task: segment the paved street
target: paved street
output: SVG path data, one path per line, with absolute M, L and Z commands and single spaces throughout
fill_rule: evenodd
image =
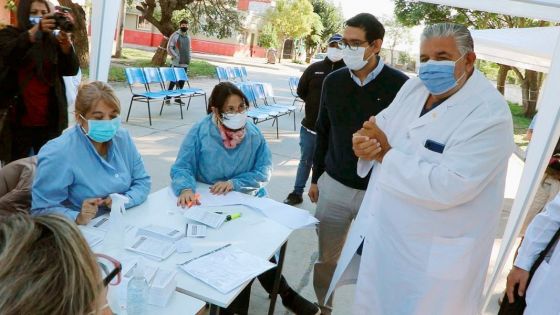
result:
M 147 105 L 142 103 L 134 103 L 129 122 L 124 124 L 134 138 L 136 144 L 144 158 L 147 170 L 151 175 L 153 180 L 152 191 L 156 191 L 170 184 L 169 169 L 174 161 L 181 142 L 192 125 L 206 115 L 202 98 L 193 98 L 189 110 L 184 112 L 186 116 L 181 121 L 178 105 L 164 105 L 163 114 L 159 116 L 160 104 L 154 103 L 151 108 L 153 125 L 148 126 Z M 274 169 L 271 181 L 267 187 L 271 198 L 282 201 L 292 189 L 299 158 L 299 123 L 304 115 L 298 108 L 296 115 L 297 129 L 293 131 L 293 116 L 279 118 L 280 138 L 276 140 L 276 129 L 271 122 L 265 122 L 258 125 L 263 132 L 270 146 L 273 156 Z M 290 285 L 308 299 L 315 300 L 312 284 L 312 265 L 317 256 L 317 239 L 314 230 L 302 230 L 294 232 L 289 241 L 284 273 Z M 289 95 L 288 76 L 300 76 L 305 66 L 293 65 L 263 65 L 264 60 L 235 60 L 231 58 L 212 58 L 212 56 L 196 56 L 209 60 L 212 64 L 227 66 L 226 62 L 234 62 L 247 65 L 249 80 L 271 82 L 276 94 L 281 97 L 276 100 L 291 103 L 293 98 Z M 505 197 L 509 206 L 516 191 L 523 164 L 517 157 L 511 157 L 508 181 Z M 338 289 L 335 299 L 335 314 L 350 314 L 353 298 L 353 285 Z M 251 299 L 250 314 L 266 314 L 268 303 L 268 296 L 256 281 L 254 285 Z M 126 116 L 130 99 L 130 93 L 126 85 L 114 85 L 121 102 L 123 121 Z M 209 95 L 213 87 L 218 81 L 214 78 L 193 79 L 190 85 L 205 89 Z M 314 213 L 315 206 L 306 197 L 304 202 L 300 207 Z M 279 301 L 275 314 L 288 314 Z M 496 314 L 497 304 L 493 301 L 493 310 L 487 314 Z M 502 227 L 508 212 L 504 212 Z

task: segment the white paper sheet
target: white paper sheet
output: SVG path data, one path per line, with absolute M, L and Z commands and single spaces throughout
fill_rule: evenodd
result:
M 229 292 L 238 287 L 269 269 L 273 268 L 275 265 L 264 259 L 258 257 L 236 248 L 230 246 L 211 254 L 192 261 L 186 264 L 180 266 L 180 268 L 194 277 L 208 284 L 224 294 Z
M 138 229 L 137 235 L 144 235 L 156 238 L 167 241 L 175 241 L 179 239 L 185 235 L 181 231 L 171 228 L 163 226 L 151 224 Z
M 192 252 L 192 247 L 188 239 L 184 238 L 181 239 L 175 242 L 175 246 L 178 253 L 187 253 Z
M 144 255 L 145 257 L 157 260 L 162 260 L 167 258 L 176 250 L 173 243 L 160 240 L 146 236 L 141 235 L 137 237 L 134 241 L 127 249 L 128 250 Z
M 109 219 L 108 215 L 102 215 L 104 216 L 100 216 L 91 220 L 87 225 L 89 227 L 95 228 L 101 230 L 105 232 L 107 232 L 109 228 Z
M 318 221 L 315 217 L 311 216 L 308 211 L 304 210 L 284 204 L 268 198 L 252 198 L 246 200 L 245 205 L 255 209 L 263 213 L 267 217 L 275 221 L 292 229 L 299 229 L 313 227 Z
M 207 228 L 205 225 L 193 224 L 187 224 L 186 229 L 186 237 L 204 238 L 207 234 Z
M 199 222 L 215 229 L 220 227 L 224 223 L 226 219 L 226 215 L 222 214 L 218 214 L 209 209 L 207 209 L 201 206 L 196 206 L 198 207 L 193 207 L 184 212 L 184 216 L 185 218 Z
M 103 241 L 105 236 L 105 232 L 86 226 L 79 226 L 79 228 L 83 236 L 86 240 L 91 249 L 92 248 Z

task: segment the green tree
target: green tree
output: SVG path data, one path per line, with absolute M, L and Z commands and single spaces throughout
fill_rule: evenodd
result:
M 273 28 L 270 24 L 267 24 L 262 27 L 258 36 L 257 45 L 261 47 L 267 48 L 277 47 L 278 43 L 277 36 Z
M 294 39 L 303 37 L 311 33 L 314 24 L 320 21 L 320 17 L 315 13 L 313 11 L 313 7 L 308 0 L 278 0 L 275 7 L 269 10 L 266 15 L 265 18 L 270 24 L 277 36 L 278 40 L 280 46 L 278 50 L 279 62 L 281 60 L 283 53 L 285 41 L 288 39 Z
M 408 0 L 395 0 L 395 14 L 399 22 L 406 26 L 415 26 L 423 23 L 427 25 L 442 22 L 451 22 L 461 24 L 478 29 L 519 28 L 527 27 L 548 26 L 549 22 L 479 11 L 476 11 L 446 6 L 416 2 Z M 512 70 L 518 78 L 521 83 L 523 100 L 524 114 L 527 117 L 532 117 L 536 111 L 536 105 L 541 84 L 542 84 L 542 74 L 532 70 L 525 69 L 523 73 L 517 68 L 502 64 L 498 64 L 499 68 L 497 80 L 497 89 L 503 94 L 508 71 Z
M 183 18 L 188 19 L 190 31 L 195 34 L 201 32 L 208 36 L 214 36 L 221 38 L 232 36 L 235 31 L 241 30 L 241 13 L 237 11 L 237 0 L 144 0 L 135 7 L 141 12 L 143 17 L 161 32 L 164 36 L 160 44 L 162 48 L 167 46 L 168 38 L 178 27 L 177 22 Z M 158 49 L 152 59 L 152 64 L 160 66 L 164 65 L 166 59 L 167 53 L 166 49 Z
M 395 57 L 394 52 L 397 44 L 407 44 L 411 42 L 411 35 L 410 28 L 405 26 L 398 21 L 394 19 L 383 19 L 382 23 L 385 29 L 384 46 L 388 48 L 390 52 L 390 64 L 393 65 L 395 61 Z
M 313 12 L 319 16 L 321 25 L 319 23 L 315 23 L 312 28 L 312 32 L 304 38 L 307 56 L 306 61 L 309 62 L 311 58 L 317 51 L 322 49 L 325 43 L 333 34 L 341 32 L 343 23 L 342 9 L 335 6 L 332 2 L 325 0 L 312 0 L 311 2 L 313 6 Z

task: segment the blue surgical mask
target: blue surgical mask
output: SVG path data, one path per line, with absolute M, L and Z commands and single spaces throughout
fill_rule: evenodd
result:
M 101 143 L 107 142 L 111 140 L 115 135 L 120 127 L 121 121 L 120 117 L 117 117 L 111 120 L 87 120 L 88 122 L 89 130 L 86 134 L 90 139 L 96 142 Z M 85 130 L 82 126 L 82 128 L 85 133 Z M 86 119 L 80 115 L 84 120 Z
M 455 79 L 454 71 L 456 63 L 466 55 L 463 55 L 455 61 L 439 61 L 431 60 L 421 63 L 419 69 L 419 77 L 423 83 L 432 95 L 440 95 L 445 93 L 456 87 L 459 81 L 466 75 L 466 71 L 459 79 Z

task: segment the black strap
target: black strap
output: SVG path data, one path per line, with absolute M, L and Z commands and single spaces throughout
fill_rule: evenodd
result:
M 528 286 L 534 274 L 545 258 L 554 245 L 558 240 L 560 236 L 560 228 L 559 228 L 554 235 L 546 247 L 539 255 L 539 256 L 531 268 L 530 273 L 530 274 L 527 285 Z

